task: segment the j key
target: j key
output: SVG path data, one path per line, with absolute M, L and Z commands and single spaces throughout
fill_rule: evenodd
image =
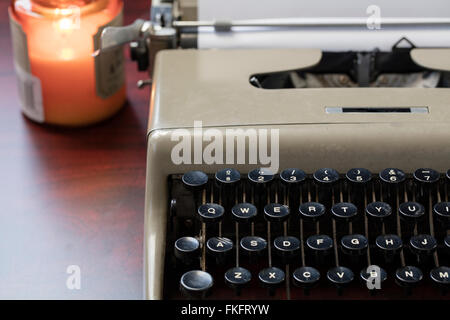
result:
M 266 220 L 270 221 L 271 222 L 283 222 L 287 220 L 289 216 L 290 212 L 289 208 L 288 206 L 275 203 L 270 203 L 264 207 L 264 212 Z
M 314 235 L 307 238 L 306 242 L 307 246 L 311 251 L 314 258 L 316 264 L 321 265 L 326 264 L 331 252 L 333 247 L 333 239 L 326 235 Z
M 395 274 L 397 284 L 398 284 L 406 289 L 407 294 L 411 294 L 411 289 L 419 284 L 423 277 L 423 273 L 422 272 L 419 268 L 412 266 L 406 266 L 398 269 L 397 270 Z
M 406 177 L 405 173 L 401 170 L 396 168 L 387 168 L 380 172 L 379 175 L 381 181 L 383 185 L 383 199 L 387 199 L 390 204 L 394 204 L 396 200 L 395 200 L 399 192 L 398 186 L 405 181 Z
M 300 249 L 300 242 L 297 238 L 290 236 L 284 236 L 275 238 L 274 242 L 274 246 L 276 254 L 281 257 L 283 263 L 288 263 L 292 262 L 294 258 L 298 256 Z
M 376 245 L 385 261 L 385 262 L 389 263 L 393 262 L 395 257 L 399 254 L 403 246 L 402 239 L 398 235 L 390 234 L 385 235 L 381 235 L 376 238 Z
M 253 221 L 256 218 L 257 214 L 257 209 L 253 204 L 247 203 L 241 203 L 234 206 L 231 211 L 233 216 L 233 217 L 236 221 L 244 223 Z
M 354 235 L 349 235 L 342 237 L 341 242 L 342 251 L 346 254 L 352 256 L 359 256 L 365 254 L 367 251 L 368 245 L 368 241 L 366 237 L 362 235 L 358 234 L 352 234 Z
M 319 202 L 323 203 L 327 207 L 331 207 L 332 193 L 334 192 L 333 187 L 339 180 L 339 174 L 336 170 L 329 168 L 323 168 L 316 171 L 313 176 L 315 182 L 318 187 L 319 197 Z
M 203 271 L 197 270 L 189 271 L 184 274 L 183 275 L 180 280 L 180 289 L 183 294 L 187 297 L 193 299 L 202 299 L 209 295 L 213 286 L 214 282 L 212 276 L 208 273 Z
M 368 170 L 364 168 L 354 168 L 349 170 L 346 174 L 347 181 L 349 182 L 350 189 L 351 201 L 359 202 L 362 204 L 364 200 L 364 192 L 365 192 L 369 182 L 372 180 L 372 173 Z
M 186 264 L 190 264 L 196 260 L 199 257 L 200 247 L 199 241 L 195 238 L 191 237 L 183 237 L 176 240 L 174 246 L 174 252 L 175 256 Z
M 234 289 L 237 295 L 240 295 L 243 288 L 247 286 L 250 282 L 252 277 L 250 271 L 244 268 L 240 267 L 235 267 L 226 271 L 225 276 L 225 282 L 230 288 Z
M 360 277 L 362 281 L 371 292 L 373 292 L 378 289 L 382 289 L 382 285 L 387 279 L 387 275 L 386 271 L 382 268 L 376 265 L 372 265 L 365 268 L 360 272 Z
M 304 289 L 305 295 L 309 294 L 310 289 L 317 285 L 320 279 L 320 272 L 316 269 L 312 267 L 305 266 L 297 269 L 293 272 L 293 280 L 295 285 L 299 287 Z
M 375 221 L 379 221 L 381 222 L 388 218 L 392 214 L 392 210 L 391 206 L 387 203 L 383 202 L 373 202 L 369 204 L 368 204 L 365 210 L 367 216 Z
M 437 247 L 437 243 L 435 239 L 435 238 L 430 235 L 425 234 L 422 234 L 414 236 L 410 239 L 410 243 L 411 251 L 417 255 L 421 259 L 425 258 L 430 255 L 435 251 Z
M 401 218 L 408 223 L 413 224 L 417 223 L 420 219 L 424 217 L 425 211 L 425 210 L 424 206 L 416 202 L 406 202 L 399 205 L 399 213 Z
M 450 202 L 441 202 L 434 205 L 433 210 L 434 213 L 438 219 L 446 225 L 450 225 Z
M 256 257 L 264 255 L 265 252 L 267 248 L 267 241 L 264 239 L 260 237 L 256 236 L 246 236 L 241 239 L 240 244 L 241 247 L 244 254 L 250 257 Z
M 259 280 L 263 287 L 265 287 L 269 289 L 269 295 L 273 296 L 275 293 L 276 288 L 277 288 L 283 284 L 285 280 L 285 274 L 281 269 L 274 267 L 270 267 L 260 271 L 258 276 Z
M 433 283 L 437 286 L 442 289 L 443 293 L 446 294 L 450 287 L 450 268 L 445 266 L 441 266 L 434 269 L 430 271 L 430 277 Z
M 205 223 L 212 223 L 219 222 L 223 217 L 225 211 L 223 207 L 221 205 L 213 203 L 208 203 L 200 206 L 199 205 L 198 212 L 198 216 L 201 221 Z
M 215 257 L 216 259 L 217 264 L 221 264 L 225 262 L 227 257 L 229 256 L 233 249 L 233 243 L 230 239 L 223 237 L 215 237 L 208 239 L 206 244 L 208 251 L 210 255 Z
M 194 203 L 195 207 L 198 207 L 201 202 L 201 196 L 204 189 L 205 191 L 208 181 L 208 177 L 205 172 L 199 171 L 189 171 L 182 176 L 182 181 L 186 188 L 192 191 L 194 195 Z
M 327 271 L 327 279 L 338 288 L 338 294 L 341 295 L 343 291 L 343 289 L 353 281 L 354 277 L 354 276 L 353 272 L 349 269 L 345 267 L 341 266 L 338 266 Z
M 351 221 L 357 216 L 358 212 L 357 208 L 354 204 L 346 202 L 343 202 L 333 205 L 331 210 L 332 214 L 335 219 L 347 222 Z
M 216 172 L 215 177 L 216 183 L 220 188 L 222 202 L 227 210 L 235 203 L 236 199 L 237 186 L 240 182 L 241 177 L 240 172 L 236 170 L 231 168 L 227 168 Z
M 325 207 L 323 204 L 315 202 L 308 202 L 300 205 L 299 209 L 300 217 L 303 219 L 311 221 L 318 221 L 320 219 L 325 215 L 326 211 Z

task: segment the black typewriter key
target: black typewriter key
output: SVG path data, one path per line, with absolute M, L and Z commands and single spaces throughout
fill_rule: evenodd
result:
M 332 196 L 334 192 L 334 187 L 339 180 L 339 174 L 336 170 L 329 168 L 323 168 L 316 171 L 313 175 L 314 181 L 318 188 L 318 198 L 319 202 L 324 204 L 328 209 L 332 203 Z
M 285 274 L 281 269 L 274 267 L 270 267 L 260 271 L 258 277 L 260 282 L 263 287 L 268 288 L 269 292 L 269 295 L 272 296 L 275 294 L 276 288 L 280 287 L 284 282 L 285 280 Z
M 382 268 L 377 265 L 372 265 L 363 269 L 360 273 L 360 277 L 362 282 L 367 288 L 367 289 L 371 290 L 371 293 L 375 293 L 375 290 L 379 290 L 383 288 L 383 284 L 387 279 L 387 272 Z
M 272 182 L 274 179 L 274 175 L 269 169 L 265 168 L 260 168 L 252 170 L 248 174 L 248 179 L 252 187 L 252 191 L 254 202 L 258 209 L 262 210 L 263 206 L 270 201 L 269 199 L 271 195 L 270 187 Z
M 253 221 L 256 218 L 257 214 L 257 209 L 253 204 L 247 203 L 241 203 L 234 206 L 233 207 L 231 211 L 233 217 L 236 221 L 244 223 Z
M 421 184 L 431 184 L 435 183 L 439 181 L 440 176 L 439 172 L 436 171 L 432 169 L 426 168 L 422 168 L 416 170 L 413 175 L 415 181 Z
M 191 299 L 202 299 L 208 296 L 210 293 L 214 283 L 212 276 L 208 273 L 204 271 L 196 270 L 192 270 L 194 271 L 189 271 L 183 274 L 180 280 L 180 289 L 183 294 L 187 297 Z
M 350 201 L 354 202 L 359 205 L 363 205 L 364 201 L 364 195 L 367 189 L 369 183 L 372 179 L 372 173 L 368 170 L 364 168 L 354 168 L 349 170 L 346 174 L 346 178 L 349 184 Z
M 243 254 L 248 256 L 251 257 L 258 257 L 264 255 L 267 248 L 267 241 L 264 239 L 260 237 L 256 236 L 245 236 L 247 237 L 243 237 L 240 241 L 240 245 L 243 250 L 242 249 Z
M 375 221 L 383 221 L 389 217 L 390 217 L 392 213 L 392 209 L 390 205 L 388 203 L 382 202 L 373 202 L 369 204 L 368 204 L 365 210 L 367 216 Z
M 308 295 L 311 289 L 319 283 L 320 277 L 320 272 L 316 269 L 312 267 L 305 266 L 303 267 L 297 268 L 293 273 L 293 280 L 294 284 L 298 287 L 303 288 L 305 295 Z
M 210 255 L 216 258 L 216 262 L 217 264 L 221 264 L 225 263 L 227 258 L 231 253 L 233 249 L 233 243 L 230 239 L 223 237 L 215 237 L 208 239 L 206 245 L 208 252 Z
M 430 280 L 431 278 L 433 284 L 439 288 L 441 289 L 443 294 L 446 294 L 450 288 L 450 268 L 445 266 L 440 266 L 430 271 Z
M 406 266 L 398 269 L 397 270 L 395 274 L 395 279 L 398 285 L 405 288 L 407 294 L 411 294 L 411 289 L 418 285 L 422 279 L 423 275 L 422 271 L 418 268 L 414 266 Z
M 436 249 L 437 245 L 436 239 L 430 235 L 424 234 L 419 234 L 411 237 L 410 242 L 410 248 L 413 253 L 416 254 L 419 260 L 419 263 L 423 263 L 426 262 Z
M 250 271 L 244 268 L 240 267 L 235 267 L 226 271 L 224 276 L 225 278 L 225 283 L 231 288 L 235 290 L 236 295 L 240 295 L 243 288 L 247 286 L 250 282 L 252 278 Z
M 236 170 L 231 168 L 227 168 L 216 172 L 215 176 L 216 184 L 219 186 L 221 195 L 222 203 L 228 211 L 236 202 L 237 188 L 240 182 L 241 178 L 240 172 Z
M 199 257 L 200 249 L 200 243 L 196 238 L 192 237 L 183 237 L 176 240 L 174 246 L 174 253 L 177 258 L 186 264 L 190 264 L 194 262 Z
M 342 202 L 336 204 L 332 206 L 331 212 L 334 218 L 337 220 L 348 222 L 353 220 L 357 215 L 358 214 L 358 210 L 356 206 L 354 204 L 346 202 Z
M 338 266 L 328 270 L 327 274 L 327 278 L 332 284 L 336 286 L 338 290 L 338 294 L 340 295 L 343 293 L 343 289 L 351 283 L 354 279 L 354 275 L 352 271 L 348 268 L 342 266 Z
M 360 256 L 366 253 L 367 251 L 368 245 L 368 241 L 366 237 L 360 234 L 354 234 L 350 235 L 347 235 L 341 238 L 341 247 L 343 252 L 348 255 L 353 256 Z
M 288 206 L 275 203 L 270 203 L 264 207 L 264 215 L 267 221 L 278 223 L 276 222 L 283 222 L 287 220 L 289 216 L 290 212 L 289 208 Z
M 297 207 L 299 204 L 300 194 L 301 190 L 301 186 L 305 183 L 306 179 L 306 174 L 303 170 L 296 168 L 290 168 L 283 170 L 280 174 L 280 178 L 285 188 L 286 197 L 289 201 L 289 205 L 292 207 Z
M 189 171 L 182 176 L 182 181 L 186 188 L 192 191 L 194 195 L 194 204 L 196 209 L 202 202 L 203 204 L 202 197 L 202 193 L 207 188 L 208 178 L 207 174 L 201 171 Z
M 330 264 L 332 250 L 333 248 L 333 239 L 326 235 L 314 235 L 307 238 L 306 243 L 308 250 L 310 251 L 313 258 L 313 264 L 321 266 L 326 266 Z
M 199 205 L 198 212 L 198 216 L 201 221 L 205 223 L 212 223 L 219 222 L 223 217 L 224 213 L 224 209 L 221 205 L 213 203 L 207 203 L 200 206 Z
M 406 234 L 411 233 L 416 224 L 422 220 L 425 216 L 425 209 L 423 205 L 419 203 L 415 202 L 406 202 L 399 205 L 399 213 L 401 218 L 405 223 L 403 227 Z
M 392 263 L 398 255 L 402 249 L 403 245 L 402 239 L 398 235 L 392 234 L 388 234 L 384 235 L 381 235 L 377 237 L 375 242 L 378 250 L 383 259 L 387 263 Z
M 450 225 L 450 202 L 440 202 L 436 204 L 435 204 L 433 208 L 433 212 L 439 221 L 443 223 L 446 226 Z
M 401 170 L 396 168 L 387 168 L 379 173 L 379 177 L 382 183 L 382 191 L 383 199 L 388 202 L 392 205 L 396 203 L 396 199 L 398 196 L 400 191 L 398 186 L 401 185 L 405 182 L 406 177 L 405 173 Z
M 305 203 L 302 203 L 299 208 L 300 218 L 310 221 L 317 221 L 323 217 L 325 215 L 326 211 L 325 207 L 323 204 L 315 202 L 309 202 Z
M 298 256 L 300 249 L 300 242 L 297 238 L 290 236 L 281 236 L 274 239 L 274 245 L 275 253 L 281 258 L 283 263 L 288 264 L 292 262 L 294 258 Z

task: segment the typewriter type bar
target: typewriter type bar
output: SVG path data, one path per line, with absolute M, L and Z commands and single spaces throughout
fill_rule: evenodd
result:
M 284 169 L 276 176 L 264 169 L 255 169 L 245 174 L 226 168 L 211 176 L 197 170 L 169 177 L 171 215 L 168 220 L 166 256 L 164 276 L 164 298 L 261 299 L 309 299 L 362 298 L 413 298 L 419 292 L 435 298 L 444 297 L 450 286 L 450 172 L 441 174 L 432 169 L 423 168 L 409 174 L 395 168 L 388 168 L 375 175 L 365 168 L 353 168 L 343 175 L 328 167 L 308 174 L 297 168 Z

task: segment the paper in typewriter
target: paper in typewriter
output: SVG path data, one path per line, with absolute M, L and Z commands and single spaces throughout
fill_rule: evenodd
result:
M 265 28 L 240 27 L 234 28 L 232 32 L 214 32 L 213 28 L 204 27 L 199 30 L 198 43 L 198 48 L 317 48 L 328 51 L 369 51 L 377 49 L 384 51 L 390 51 L 393 45 L 405 36 L 417 47 L 447 47 L 450 42 L 450 1 L 446 0 L 377 0 L 276 0 L 198 0 L 198 20 L 214 21 L 222 21 L 256 19 L 261 21 L 284 22 L 290 21 L 295 22 L 332 22 L 350 20 L 361 22 L 360 26 L 354 27 L 343 27 Z M 399 19 L 407 20 L 413 23 L 407 26 L 383 26 L 383 21 Z M 435 21 L 425 26 L 425 22 Z

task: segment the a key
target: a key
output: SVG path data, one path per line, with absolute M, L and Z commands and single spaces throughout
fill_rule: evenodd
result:
M 376 245 L 383 258 L 385 262 L 389 264 L 393 262 L 398 255 L 402 249 L 403 245 L 402 239 L 398 235 L 392 234 L 385 235 L 381 235 L 376 238 Z
M 276 203 L 270 203 L 264 207 L 264 215 L 266 219 L 267 220 L 271 222 L 278 223 L 284 222 L 288 219 L 290 212 L 289 207 L 285 205 L 283 205 Z
M 323 168 L 316 171 L 313 175 L 314 181 L 318 189 L 319 196 L 318 198 L 319 202 L 324 204 L 328 208 L 330 208 L 332 203 L 332 195 L 334 192 L 334 188 L 339 180 L 339 174 L 336 170 L 329 168 Z
M 406 294 L 410 295 L 412 291 L 412 288 L 416 287 L 420 282 L 423 278 L 423 274 L 421 270 L 418 268 L 414 266 L 406 266 L 404 267 L 398 268 L 395 274 L 397 284 L 405 288 Z
M 222 220 L 225 211 L 223 207 L 221 205 L 213 203 L 207 203 L 200 206 L 199 205 L 198 212 L 198 216 L 201 221 L 208 224 L 212 223 L 216 223 Z
M 196 238 L 192 237 L 183 237 L 176 240 L 174 246 L 174 253 L 176 257 L 184 263 L 188 265 L 193 263 L 199 257 L 200 251 L 200 243 Z
M 225 276 L 225 281 L 227 285 L 231 288 L 235 290 L 236 295 L 240 295 L 243 288 L 247 286 L 250 282 L 252 278 L 250 271 L 244 268 L 240 267 L 235 267 L 226 271 Z
M 267 241 L 264 239 L 260 237 L 256 236 L 246 236 L 241 239 L 240 244 L 243 254 L 246 255 L 254 260 L 253 258 L 256 258 L 264 255 L 266 251 L 267 247 Z
M 305 202 L 307 203 L 302 203 L 299 208 L 299 210 L 300 218 L 305 219 L 305 220 L 315 222 L 319 220 L 325 215 L 326 211 L 325 207 L 323 204 L 315 202 Z
M 258 277 L 260 282 L 262 286 L 268 289 L 269 293 L 270 296 L 274 296 L 277 288 L 281 286 L 284 283 L 285 279 L 285 273 L 281 269 L 274 267 L 270 267 L 264 269 L 260 271 Z
M 450 287 L 450 268 L 445 266 L 441 266 L 431 270 L 430 274 L 430 278 L 435 286 L 436 286 L 441 289 L 443 294 L 447 293 Z
M 435 204 L 433 208 L 433 212 L 440 222 L 444 224 L 445 226 L 449 226 L 450 224 L 450 202 L 440 202 L 436 204 Z
M 180 289 L 183 294 L 187 297 L 191 299 L 203 299 L 209 295 L 213 286 L 214 282 L 212 276 L 208 273 L 204 271 L 196 270 L 192 270 L 194 271 L 189 271 L 183 274 L 180 280 Z
M 410 247 L 412 252 L 417 255 L 420 263 L 426 262 L 436 249 L 437 245 L 436 239 L 430 235 L 426 234 L 419 234 L 411 237 L 410 242 Z
M 290 236 L 283 236 L 275 238 L 274 243 L 274 248 L 276 253 L 282 260 L 283 264 L 288 264 L 292 262 L 294 258 L 298 256 L 300 249 L 300 242 L 297 238 Z
M 233 244 L 232 240 L 229 239 L 224 237 L 214 237 L 209 239 L 208 238 L 206 245 L 208 252 L 210 255 L 216 258 L 216 262 L 218 265 L 223 264 L 224 264 L 227 258 L 231 253 L 233 249 Z
M 232 213 L 233 218 L 238 222 L 245 223 L 254 221 L 257 215 L 257 209 L 253 204 L 247 203 L 241 203 L 234 206 L 233 207 L 231 211 Z
M 374 294 L 376 290 L 378 290 L 382 289 L 383 285 L 383 284 L 387 279 L 387 272 L 382 268 L 377 265 L 371 265 L 361 270 L 360 275 L 360 277 L 364 285 L 369 289 L 372 294 Z
M 352 271 L 348 268 L 342 266 L 338 266 L 328 270 L 327 274 L 327 278 L 331 283 L 337 287 L 339 296 L 343 294 L 343 289 L 351 283 L 354 279 L 354 275 Z
M 293 273 L 293 279 L 294 284 L 298 287 L 303 288 L 305 295 L 309 295 L 310 290 L 319 283 L 320 277 L 320 272 L 316 269 L 312 267 L 304 266 L 303 267 L 297 268 Z

